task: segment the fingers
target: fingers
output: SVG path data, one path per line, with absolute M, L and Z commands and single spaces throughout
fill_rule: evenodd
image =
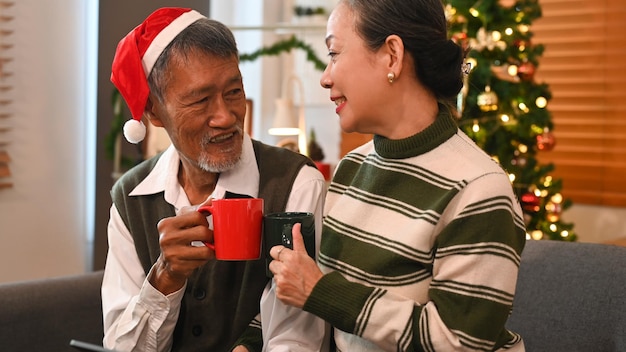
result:
M 303 237 L 301 233 L 301 223 L 295 223 L 292 228 L 293 250 L 299 252 L 306 252 L 306 246 L 305 248 Z
M 301 234 L 301 223 L 295 223 L 292 228 L 292 237 L 293 251 L 295 252 L 304 252 L 306 255 L 306 250 L 303 238 Z M 281 261 L 280 257 L 281 253 L 284 255 L 288 252 L 291 252 L 292 250 L 282 245 L 278 245 L 270 248 L 270 255 L 273 259 Z
M 197 211 L 205 213 L 210 213 L 211 211 L 211 207 L 213 198 L 210 195 L 204 202 L 200 204 L 196 207 Z
M 212 200 L 213 200 L 212 196 L 209 196 L 206 200 L 199 205 L 199 207 L 206 206 L 206 205 L 210 205 L 212 204 Z
M 204 244 L 213 244 L 213 231 L 208 228 L 208 224 L 204 215 L 196 212 L 191 212 L 173 217 L 163 219 L 156 225 L 159 232 L 159 243 L 164 260 L 176 271 L 187 271 L 195 269 L 198 266 L 214 257 L 214 251 Z
M 275 245 L 277 246 L 273 246 L 270 250 L 270 256 L 275 260 L 279 260 L 280 262 L 280 256 L 281 252 L 287 249 L 288 251 L 288 248 L 282 245 Z
M 177 215 L 185 214 L 190 212 L 194 212 L 197 211 L 198 207 L 197 205 L 193 206 L 185 206 L 181 207 L 177 213 Z

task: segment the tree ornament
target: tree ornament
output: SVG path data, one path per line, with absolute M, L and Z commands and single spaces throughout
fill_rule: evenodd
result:
M 561 213 L 562 213 L 562 204 L 550 201 L 546 204 L 545 208 L 547 213 L 546 217 L 548 221 L 553 222 L 553 223 L 559 221 Z
M 485 48 L 490 51 L 497 47 L 501 50 L 506 50 L 506 43 L 501 40 L 501 33 L 496 31 L 488 32 L 483 26 L 476 32 L 476 38 L 470 38 L 469 43 L 470 47 L 474 50 L 481 51 Z
M 546 127 L 543 132 L 542 134 L 536 136 L 537 146 L 538 150 L 545 151 L 549 151 L 553 149 L 555 145 L 556 141 L 553 133 Z
M 498 98 L 495 92 L 492 92 L 490 87 L 491 86 L 487 85 L 484 92 L 480 93 L 477 98 L 477 104 L 481 110 L 481 111 L 485 112 L 496 111 L 498 108 Z
M 510 8 L 518 1 L 514 0 L 498 0 L 499 5 L 506 8 Z
M 469 47 L 469 41 L 468 37 L 467 32 L 463 31 L 464 32 L 458 32 L 453 34 L 451 38 L 454 42 L 460 45 L 463 49 L 463 50 L 467 50 Z
M 539 211 L 540 209 L 540 197 L 539 197 L 532 192 L 528 192 L 524 194 L 523 194 L 520 200 L 523 210 L 530 213 L 534 213 Z
M 499 80 L 506 81 L 514 83 L 519 83 L 520 79 L 517 74 L 517 65 L 512 65 L 505 64 L 503 65 L 491 65 L 491 71 Z
M 527 163 L 527 154 L 516 150 L 514 153 L 514 157 L 511 161 L 511 164 L 515 166 L 521 167 L 525 167 Z
M 516 39 L 515 41 L 514 39 L 513 45 L 518 51 L 522 52 L 526 50 L 530 45 L 530 41 L 529 40 L 521 39 Z
M 531 81 L 533 80 L 536 69 L 535 65 L 529 61 L 525 61 L 518 66 L 517 73 L 517 74 L 519 78 L 525 81 Z

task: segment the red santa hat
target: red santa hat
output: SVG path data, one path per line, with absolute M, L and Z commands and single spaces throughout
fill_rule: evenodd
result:
M 149 95 L 149 90 L 147 79 L 156 61 L 162 52 L 179 33 L 197 20 L 206 17 L 196 11 L 188 8 L 176 8 L 170 7 L 156 10 L 139 25 L 126 35 L 118 44 L 112 66 L 111 80 L 127 103 L 133 119 L 126 122 L 123 129 L 125 138 L 132 143 L 138 143 L 144 139 L 146 132 L 145 126 L 141 120 Z

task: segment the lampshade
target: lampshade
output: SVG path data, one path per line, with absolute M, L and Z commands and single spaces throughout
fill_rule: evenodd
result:
M 284 136 L 299 135 L 300 131 L 297 118 L 294 114 L 294 105 L 292 99 L 282 97 L 275 100 L 276 108 L 276 114 L 274 118 L 272 126 L 268 132 L 272 135 Z
M 270 135 L 285 136 L 298 136 L 298 144 L 300 153 L 307 155 L 306 150 L 307 146 L 306 139 L 306 131 L 304 107 L 304 91 L 302 82 L 297 76 L 292 74 L 286 77 L 282 85 L 281 97 L 276 99 L 276 114 L 273 121 L 272 126 L 268 131 Z M 291 93 L 289 89 L 292 82 L 298 88 L 299 92 L 300 103 L 296 110 Z

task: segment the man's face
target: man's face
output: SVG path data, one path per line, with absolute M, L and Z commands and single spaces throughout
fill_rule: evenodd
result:
M 211 172 L 223 172 L 233 167 L 241 157 L 243 137 L 243 126 L 246 109 L 246 99 L 237 57 L 225 59 L 196 51 L 192 51 L 185 54 L 184 58 L 176 56 L 169 65 L 162 105 L 155 97 L 151 96 L 152 106 L 148 108 L 148 115 L 152 123 L 156 126 L 165 128 L 173 144 L 179 152 L 184 165 L 195 167 Z

